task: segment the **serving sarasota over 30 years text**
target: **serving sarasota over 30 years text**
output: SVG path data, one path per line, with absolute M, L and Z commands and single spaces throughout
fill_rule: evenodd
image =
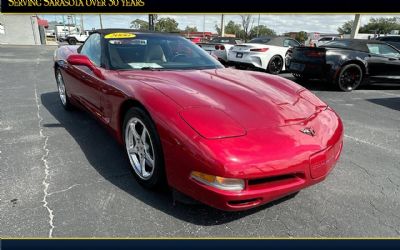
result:
M 136 7 L 142 7 L 146 4 L 144 0 L 8 0 L 8 5 L 11 7 L 51 7 L 104 7 L 109 6 Z

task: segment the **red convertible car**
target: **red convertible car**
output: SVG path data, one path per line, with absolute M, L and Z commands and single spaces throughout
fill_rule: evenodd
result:
M 343 137 L 343 126 L 340 118 L 331 108 L 306 89 L 286 79 L 264 73 L 227 69 L 198 46 L 179 36 L 170 34 L 141 32 L 119 29 L 105 29 L 94 31 L 82 46 L 63 46 L 57 49 L 54 56 L 54 69 L 61 103 L 66 110 L 74 106 L 86 109 L 108 128 L 118 141 L 124 145 L 134 176 L 145 187 L 154 188 L 165 184 L 186 195 L 218 209 L 233 211 L 252 208 L 291 194 L 325 179 L 336 163 L 341 152 Z

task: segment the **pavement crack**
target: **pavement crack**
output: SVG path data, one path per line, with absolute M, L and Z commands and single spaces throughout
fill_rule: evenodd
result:
M 400 187 L 400 185 L 396 183 L 389 177 L 387 177 L 387 178 L 392 185 L 394 185 L 398 190 Z
M 359 168 L 365 172 L 368 176 L 372 177 L 375 176 L 368 171 L 370 170 L 368 170 L 364 167 L 359 164 L 358 164 L 351 160 L 349 160 L 353 165 Z
M 400 233 L 399 229 L 389 224 L 383 222 L 380 218 L 379 216 L 378 219 L 380 224 L 385 226 L 393 230 L 399 235 L 400 235 Z M 374 209 L 373 210 L 381 214 L 386 215 L 386 213 L 385 213 L 376 206 L 372 200 L 369 200 L 369 202 L 370 206 Z M 399 216 L 392 214 L 391 215 L 398 218 L 399 218 Z M 374 213 L 373 211 L 374 215 L 376 215 L 375 212 Z
M 62 193 L 67 191 L 75 187 L 83 185 L 81 184 L 74 184 L 69 187 L 61 190 L 60 190 L 49 193 L 48 192 L 48 196 L 50 196 L 56 194 Z
M 55 228 L 53 221 L 54 221 L 54 215 L 53 211 L 49 206 L 47 198 L 49 195 L 48 191 L 49 187 L 49 182 L 48 182 L 50 174 L 50 170 L 47 159 L 49 154 L 49 150 L 47 146 L 49 137 L 45 135 L 44 135 L 42 126 L 41 126 L 43 119 L 41 115 L 40 114 L 40 104 L 37 91 L 37 87 L 35 83 L 35 100 L 37 108 L 37 113 L 38 123 L 39 133 L 40 137 L 44 139 L 44 143 L 42 149 L 44 153 L 41 158 L 42 163 L 43 161 L 45 175 L 42 184 L 44 187 L 43 192 L 44 194 L 42 202 L 43 202 L 43 207 L 47 210 L 49 218 L 49 223 L 50 227 L 48 235 L 49 238 L 52 238 L 54 228 Z
M 124 173 L 117 175 L 109 176 L 105 178 L 98 179 L 97 181 L 85 183 L 76 183 L 64 189 L 48 193 L 47 192 L 47 196 L 51 196 L 57 194 L 63 193 L 68 191 L 76 187 L 81 186 L 85 187 L 96 184 L 101 183 L 107 181 L 107 179 L 115 179 L 123 177 L 128 176 L 131 174 L 129 173 Z

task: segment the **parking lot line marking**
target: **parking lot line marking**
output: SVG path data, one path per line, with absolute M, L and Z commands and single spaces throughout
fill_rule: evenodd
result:
M 367 144 L 367 145 L 379 148 L 385 151 L 392 152 L 397 152 L 395 153 L 400 154 L 400 151 L 393 149 L 381 146 L 381 145 L 370 142 L 362 139 L 358 138 L 345 134 L 344 137 L 355 141 L 360 143 Z

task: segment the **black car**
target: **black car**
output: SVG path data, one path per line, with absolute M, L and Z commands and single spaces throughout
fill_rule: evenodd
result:
M 324 79 L 335 84 L 343 91 L 351 91 L 359 86 L 362 82 L 381 81 L 396 81 L 400 82 L 400 51 L 394 47 L 382 41 L 376 40 L 352 39 L 334 40 L 320 47 L 299 47 L 291 49 L 287 55 L 286 60 L 286 67 L 296 78 L 301 79 L 317 78 Z
M 375 38 L 376 40 L 383 41 L 395 47 L 400 50 L 400 36 L 383 36 Z

